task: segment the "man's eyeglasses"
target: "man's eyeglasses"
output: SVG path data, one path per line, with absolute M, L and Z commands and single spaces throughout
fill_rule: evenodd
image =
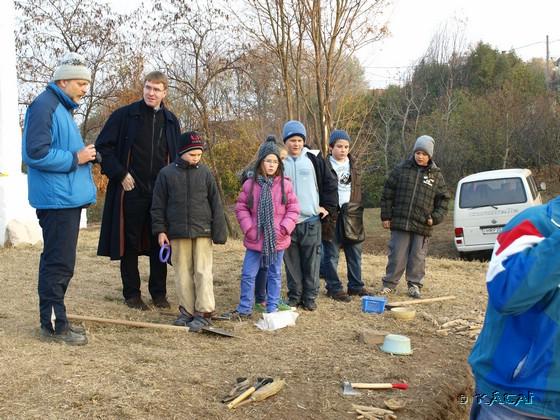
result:
M 144 90 L 148 92 L 152 92 L 152 91 L 157 94 L 161 93 L 165 90 L 158 88 L 151 87 L 147 86 L 144 86 Z

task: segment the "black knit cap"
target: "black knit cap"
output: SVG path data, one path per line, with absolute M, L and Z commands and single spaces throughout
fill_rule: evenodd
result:
M 180 156 L 185 153 L 189 151 L 194 149 L 198 149 L 203 150 L 205 145 L 201 134 L 195 131 L 190 131 L 182 134 L 179 139 L 178 144 L 178 155 Z

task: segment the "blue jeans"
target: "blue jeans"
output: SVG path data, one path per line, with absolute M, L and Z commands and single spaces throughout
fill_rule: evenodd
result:
M 299 303 L 306 304 L 314 302 L 318 294 L 320 285 L 319 280 L 320 251 L 321 243 L 321 223 L 318 217 L 298 224 L 291 235 L 291 243 L 284 255 L 284 262 L 286 266 L 286 274 L 288 290 L 288 298 L 293 303 Z
M 255 292 L 255 280 L 260 268 L 262 252 L 247 250 L 245 256 L 242 269 L 240 300 L 237 311 L 242 314 L 252 314 Z M 281 291 L 281 270 L 284 251 L 278 251 L 276 260 L 268 267 L 266 281 L 267 296 L 266 300 L 267 304 L 267 312 L 275 312 L 277 309 Z
M 256 303 L 262 303 L 266 302 L 267 296 L 267 277 L 268 267 L 260 267 L 260 268 L 256 276 L 255 283 L 255 299 Z
M 364 288 L 364 284 L 362 280 L 361 271 L 362 243 L 352 244 L 343 242 L 338 227 L 334 238 L 330 241 L 322 241 L 322 246 L 324 253 L 323 257 L 325 274 L 326 286 L 328 294 L 334 294 L 341 291 L 343 287 L 337 272 L 340 249 L 342 248 L 346 258 L 348 285 L 348 291 L 359 291 Z
M 320 264 L 319 277 L 321 278 L 325 278 L 326 268 L 325 269 L 326 264 L 325 257 L 325 251 L 323 245 L 322 243 L 320 251 L 321 255 Z
M 37 214 L 42 231 L 44 244 L 40 259 L 38 281 L 38 289 L 41 327 L 52 331 L 51 315 L 54 311 L 55 319 L 54 329 L 57 333 L 67 330 L 68 323 L 64 301 L 65 294 L 74 271 L 76 256 L 76 251 L 81 213 L 82 208 L 72 208 L 70 209 L 59 209 L 37 210 Z

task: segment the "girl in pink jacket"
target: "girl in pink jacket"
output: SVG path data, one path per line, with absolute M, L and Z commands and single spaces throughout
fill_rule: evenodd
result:
M 235 213 L 244 236 L 244 245 L 247 249 L 242 268 L 240 302 L 237 308 L 232 315 L 244 318 L 251 316 L 253 308 L 255 279 L 260 267 L 268 267 L 267 276 L 267 294 L 266 309 L 268 313 L 277 311 L 281 288 L 281 267 L 284 251 L 290 245 L 292 232 L 295 227 L 299 212 L 299 205 L 290 180 L 284 177 L 282 161 L 274 137 L 269 137 L 259 148 L 255 171 L 253 176 L 245 181 L 235 207 Z

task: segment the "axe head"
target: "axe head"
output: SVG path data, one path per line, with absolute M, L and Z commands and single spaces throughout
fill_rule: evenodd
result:
M 360 393 L 353 388 L 351 383 L 348 381 L 343 381 L 342 387 L 343 395 L 359 395 Z

